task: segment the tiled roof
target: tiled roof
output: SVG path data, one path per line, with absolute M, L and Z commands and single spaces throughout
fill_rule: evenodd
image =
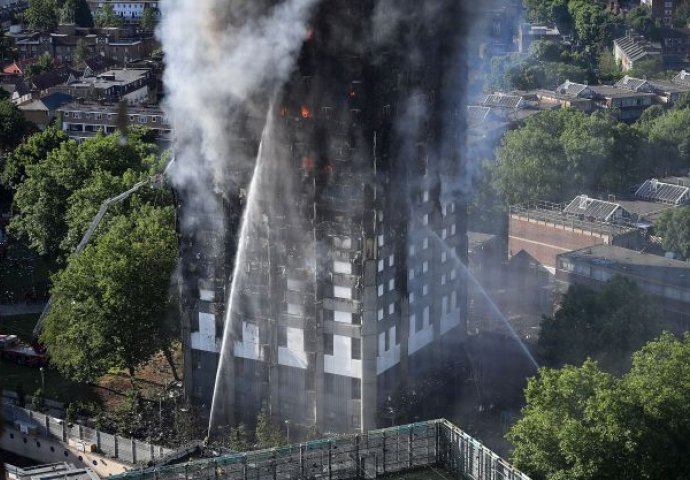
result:
M 575 98 L 579 97 L 584 91 L 588 89 L 588 86 L 584 84 L 576 83 L 567 80 L 557 88 L 556 91 L 558 93 L 565 96 Z
M 630 90 L 636 92 L 646 92 L 651 93 L 653 90 L 652 85 L 646 80 L 628 76 L 627 75 L 613 85 L 616 87 L 622 89 Z
M 470 125 L 482 123 L 488 115 L 490 111 L 490 107 L 476 106 L 467 106 L 467 121 Z
M 482 105 L 488 107 L 514 108 L 520 108 L 522 102 L 522 98 L 517 95 L 512 95 L 501 93 L 492 94 L 486 95 L 482 102 Z
M 579 195 L 563 210 L 563 214 L 584 216 L 584 218 L 603 222 L 607 222 L 611 220 L 615 212 L 619 210 L 624 211 L 619 204 L 601 200 L 590 198 L 586 195 Z
M 77 77 L 79 73 L 67 68 L 60 68 L 58 69 L 51 70 L 36 76 L 32 77 L 31 81 L 37 90 L 44 90 L 67 82 L 71 76 Z
M 623 53 L 632 61 L 643 59 L 650 56 L 660 56 L 662 52 L 661 47 L 648 41 L 643 37 L 639 35 L 629 35 L 614 40 L 614 45 L 618 46 Z
M 690 188 L 683 186 L 660 182 L 656 179 L 652 179 L 644 182 L 634 194 L 638 198 L 676 205 L 690 202 Z

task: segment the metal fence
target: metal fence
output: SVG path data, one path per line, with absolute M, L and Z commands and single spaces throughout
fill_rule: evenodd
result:
M 452 478 L 478 480 L 531 480 L 526 475 L 520 472 L 483 445 L 446 420 L 435 420 L 372 431 L 365 434 L 349 435 L 297 444 L 279 448 L 234 454 L 177 465 L 156 467 L 112 476 L 109 480 L 270 480 L 317 479 L 339 480 L 350 479 L 370 479 L 425 468 L 441 468 Z
M 9 404 L 2 404 L 4 420 L 17 426 L 17 422 L 24 424 L 32 435 L 55 439 L 64 443 L 75 441 L 86 450 L 90 450 L 91 446 L 95 446 L 96 451 L 111 458 L 130 464 L 146 463 L 160 459 L 170 454 L 172 450 L 145 442 L 106 433 L 80 425 L 68 425 L 65 421 L 37 412 Z

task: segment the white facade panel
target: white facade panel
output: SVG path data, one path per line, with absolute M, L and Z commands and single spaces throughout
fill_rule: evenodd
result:
M 351 358 L 351 338 L 345 336 L 333 335 L 333 355 L 324 355 L 324 369 L 325 373 L 333 374 L 355 378 L 362 378 L 362 364 L 361 360 L 356 360 Z
M 257 325 L 246 322 L 242 322 L 242 341 L 234 341 L 234 355 L 237 357 L 253 360 L 264 360 L 263 352 L 260 341 L 259 334 L 259 328 Z
M 199 313 L 199 332 L 191 332 L 191 345 L 192 349 L 215 353 L 220 352 L 220 339 L 216 340 L 215 331 L 215 315 L 208 313 Z
M 304 334 L 303 329 L 287 327 L 287 347 L 278 347 L 278 364 L 303 369 L 307 369 L 307 356 L 304 350 Z

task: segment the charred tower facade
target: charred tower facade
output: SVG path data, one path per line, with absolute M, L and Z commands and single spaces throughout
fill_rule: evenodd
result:
M 190 396 L 210 407 L 213 394 L 212 422 L 215 427 L 253 421 L 263 404 L 275 419 L 287 420 L 296 430 L 316 426 L 320 432 L 346 432 L 366 430 L 387 424 L 387 407 L 401 391 L 407 391 L 457 356 L 466 331 L 466 277 L 456 260 L 466 261 L 466 202 L 462 192 L 464 132 L 463 87 L 466 79 L 462 44 L 468 22 L 460 0 L 409 1 L 325 0 L 316 6 L 293 74 L 281 89 L 266 100 L 268 115 L 262 135 L 238 147 L 258 151 L 253 181 L 242 188 L 236 202 L 226 201 L 225 232 L 208 232 L 221 238 L 218 251 L 204 260 L 200 254 L 187 253 L 196 266 L 186 274 L 185 344 L 187 356 L 186 387 Z M 246 210 L 245 228 L 239 229 L 239 205 Z

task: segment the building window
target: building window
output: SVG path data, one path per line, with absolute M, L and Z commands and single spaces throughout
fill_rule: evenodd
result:
M 380 235 L 378 235 L 378 246 L 381 247 L 384 245 L 384 235 L 382 234 Z
M 278 326 L 278 346 L 281 347 L 287 347 L 287 327 L 282 326 Z
M 450 274 L 450 278 L 451 280 L 455 280 L 456 276 L 456 270 L 454 269 L 452 270 L 451 270 Z
M 441 262 L 444 263 L 447 261 L 447 254 L 444 250 L 441 255 Z
M 384 268 L 384 262 L 383 260 L 379 260 L 378 263 L 378 272 L 382 272 Z
M 422 196 L 423 202 L 428 202 L 429 200 L 429 191 L 427 190 L 425 190 Z
M 334 350 L 333 341 L 333 334 L 324 334 L 323 340 L 324 342 L 324 354 L 327 355 L 333 355 Z
M 428 243 L 429 245 L 428 238 L 429 237 L 425 237 L 422 242 L 422 248 L 424 249 L 428 249 Z
M 146 116 L 142 115 L 140 115 L 138 119 L 139 123 L 140 123 L 144 124 L 148 122 L 148 120 Z
M 415 332 L 418 331 L 416 327 L 416 316 L 415 314 L 411 314 L 409 317 L 409 327 L 411 332 Z
M 424 295 L 425 297 L 428 293 L 428 285 L 426 284 L 424 284 L 422 290 L 423 297 Z
M 442 229 L 441 237 L 445 240 L 447 237 L 447 230 L 445 227 L 444 229 Z
M 389 265 L 389 267 L 393 267 L 394 265 L 395 257 L 394 259 L 394 254 L 391 254 L 388 259 Z
M 414 303 L 415 299 L 415 297 L 414 292 L 410 292 L 409 295 L 409 303 L 412 304 Z
M 412 244 L 409 248 L 409 254 L 411 257 L 415 256 L 415 246 L 413 245 Z
M 388 285 L 388 289 L 389 291 L 393 291 L 395 288 L 395 281 L 394 279 L 390 279 Z
M 360 360 L 361 358 L 361 339 L 357 338 L 352 338 L 351 341 L 351 358 L 354 360 Z
M 361 399 L 361 380 L 358 378 L 352 378 L 351 381 L 351 387 L 352 393 L 351 398 L 357 400 Z
M 456 231 L 456 227 L 455 225 L 451 225 L 451 236 L 455 235 Z
M 389 315 L 391 315 L 395 313 L 395 305 L 396 304 L 393 303 L 389 304 L 388 311 Z
M 377 288 L 377 292 L 379 297 L 383 296 L 384 291 L 383 284 L 379 284 Z
M 429 216 L 428 214 L 424 214 L 422 220 L 423 225 L 428 225 L 429 221 Z
M 379 308 L 377 314 L 378 321 L 382 321 L 384 317 L 384 310 L 383 308 Z
M 426 327 L 429 325 L 429 308 L 430 307 L 426 306 L 423 311 L 423 326 Z
M 443 274 L 441 278 L 441 285 L 445 285 L 447 279 L 445 274 Z
M 415 276 L 415 272 L 413 268 L 409 269 L 409 277 L 408 275 L 409 280 L 413 280 Z
M 423 273 L 424 273 L 428 272 L 429 268 L 429 262 L 424 260 L 422 268 Z

